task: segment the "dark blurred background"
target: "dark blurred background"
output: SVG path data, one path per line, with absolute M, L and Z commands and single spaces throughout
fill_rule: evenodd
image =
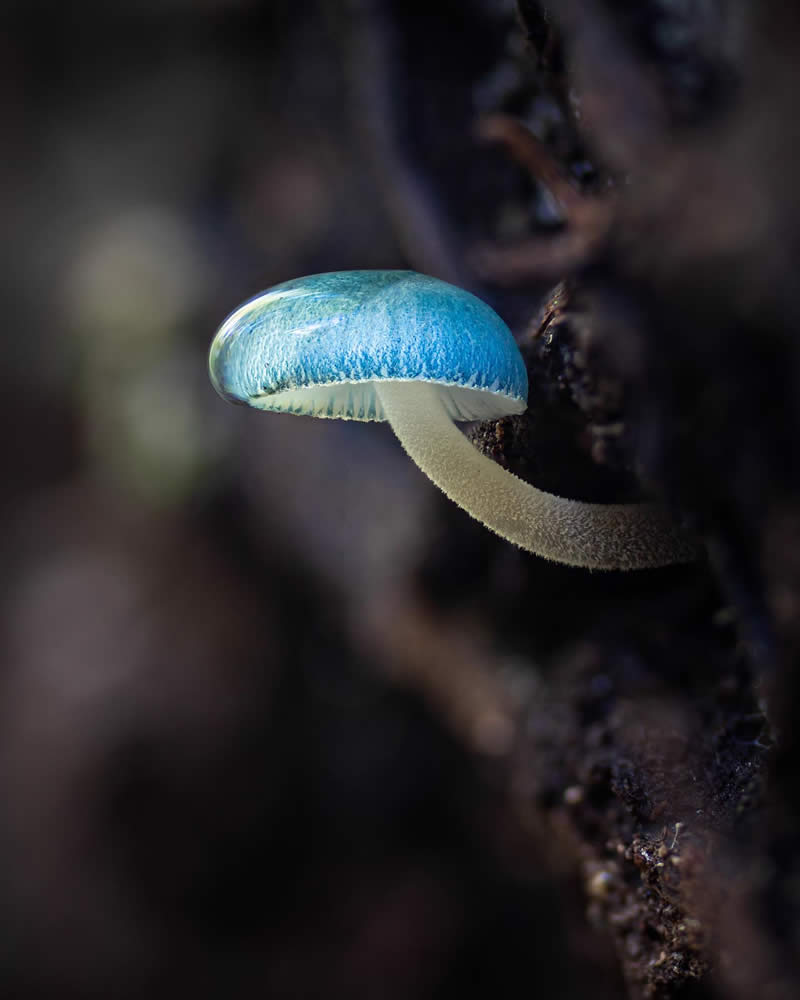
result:
M 5 1 L 0 17 L 3 143 L 0 190 L 6 249 L 2 285 L 6 319 L 0 391 L 5 459 L 2 480 L 2 672 L 0 682 L 0 990 L 4 996 L 139 996 L 410 997 L 506 995 L 544 961 L 569 983 L 569 947 L 560 939 L 557 897 L 523 843 L 493 762 L 508 750 L 511 711 L 494 678 L 503 669 L 530 686 L 532 676 L 477 623 L 476 641 L 464 638 L 464 610 L 446 627 L 434 623 L 436 568 L 425 611 L 414 576 L 446 506 L 383 428 L 333 425 L 233 410 L 215 396 L 206 377 L 206 352 L 215 327 L 244 297 L 289 277 L 332 269 L 425 266 L 451 277 L 440 233 L 419 239 L 420 259 L 410 260 L 407 233 L 396 231 L 380 165 L 387 148 L 368 128 L 383 99 L 371 83 L 371 5 L 245 0 L 47 3 Z M 490 66 L 497 52 L 473 36 L 491 23 L 499 44 L 515 28 L 511 4 L 454 27 L 455 8 L 419 18 L 423 39 L 450 37 L 447 59 L 424 58 L 417 90 L 431 77 L 454 89 L 454 145 L 469 146 L 473 93 L 449 84 L 446 64 Z M 452 549 L 487 566 L 480 534 L 454 514 L 461 528 Z M 462 659 L 465 673 L 435 678 L 436 664 Z M 405 117 L 432 113 L 425 100 L 401 108 Z
M 5 0 L 0 11 L 0 217 L 5 238 L 0 292 L 6 316 L 0 397 L 4 457 L 0 499 L 0 989 L 2 997 L 263 997 L 353 1000 L 532 996 L 611 1000 L 790 1000 L 800 984 L 800 724 L 795 662 L 800 658 L 800 508 L 797 256 L 797 17 L 778 1 L 676 0 L 469 0 L 465 2 L 230 0 Z M 388 427 L 307 420 L 228 407 L 210 388 L 205 361 L 213 331 L 242 300 L 284 279 L 327 270 L 394 267 L 422 270 L 476 291 L 499 310 L 519 338 L 532 386 L 529 414 L 467 432 L 484 451 L 543 488 L 592 501 L 657 497 L 708 546 L 697 564 L 633 574 L 592 574 L 547 564 L 498 540 L 446 501 L 404 456 Z

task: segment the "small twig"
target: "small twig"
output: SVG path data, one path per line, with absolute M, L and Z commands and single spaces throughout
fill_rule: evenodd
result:
M 511 156 L 538 181 L 547 187 L 563 206 L 568 215 L 575 211 L 582 211 L 585 198 L 574 186 L 548 148 L 521 123 L 509 115 L 498 113 L 482 117 L 476 125 L 476 135 L 481 141 L 502 143 L 508 150 Z
M 480 140 L 503 143 L 515 161 L 527 169 L 534 178 L 546 187 L 561 204 L 566 214 L 566 229 L 554 235 L 530 238 L 509 246 L 479 244 L 471 254 L 472 264 L 482 278 L 501 284 L 512 285 L 531 279 L 556 280 L 585 263 L 606 237 L 613 217 L 615 201 L 611 195 L 602 198 L 584 195 L 574 185 L 547 147 L 522 124 L 510 116 L 497 113 L 480 119 L 476 131 Z

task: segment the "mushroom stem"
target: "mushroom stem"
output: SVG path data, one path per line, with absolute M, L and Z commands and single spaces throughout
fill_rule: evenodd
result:
M 435 385 L 415 382 L 376 381 L 376 387 L 387 418 L 408 455 L 449 498 L 483 525 L 514 544 L 541 557 L 572 566 L 606 570 L 647 568 L 694 560 L 698 548 L 678 530 L 664 509 L 653 504 L 595 504 L 562 498 L 537 489 L 509 472 L 478 451 L 453 423 Z

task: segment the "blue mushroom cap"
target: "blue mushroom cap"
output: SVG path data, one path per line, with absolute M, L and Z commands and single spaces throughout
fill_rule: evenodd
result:
M 527 403 L 527 373 L 510 329 L 488 305 L 462 289 L 412 271 L 347 271 L 298 278 L 273 287 L 237 308 L 222 325 L 213 339 L 209 361 L 212 383 L 223 397 L 262 409 L 359 420 L 382 420 L 385 416 L 374 386 L 379 381 L 424 381 L 441 387 L 442 399 L 454 420 L 486 419 L 523 411 Z

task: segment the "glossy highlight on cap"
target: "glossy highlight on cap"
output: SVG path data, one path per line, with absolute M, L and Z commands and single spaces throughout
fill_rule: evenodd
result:
M 439 280 L 410 271 L 335 271 L 291 280 L 263 292 L 236 309 L 221 326 L 213 340 L 209 361 L 212 382 L 222 397 L 262 409 L 359 420 L 385 420 L 382 403 L 374 387 L 376 382 L 420 380 L 438 387 L 445 407 L 454 420 L 475 420 L 521 412 L 527 404 L 527 372 L 509 328 L 490 307 L 470 293 Z

